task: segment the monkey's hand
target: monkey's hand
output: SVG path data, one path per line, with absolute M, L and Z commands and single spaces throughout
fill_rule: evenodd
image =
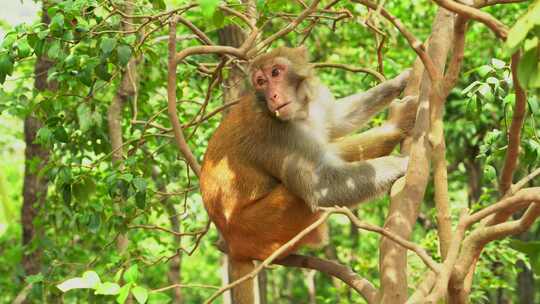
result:
M 405 132 L 405 135 L 408 135 L 413 128 L 415 123 L 416 115 L 418 104 L 417 96 L 405 96 L 404 98 L 393 101 L 390 106 L 389 117 L 388 122 L 392 124 Z
M 400 89 L 400 91 L 404 89 L 407 84 L 411 74 L 411 69 L 409 68 L 400 73 L 400 74 L 390 81 L 395 82 L 397 83 Z

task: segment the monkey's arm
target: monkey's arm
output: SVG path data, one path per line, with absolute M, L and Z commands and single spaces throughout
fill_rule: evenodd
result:
M 381 194 L 388 190 L 393 182 L 405 173 L 408 159 L 404 157 L 388 156 L 360 162 L 346 162 L 328 150 L 316 145 L 309 145 L 304 148 L 279 146 L 269 147 L 266 155 L 275 155 L 274 159 L 261 157 L 258 162 L 275 177 L 291 192 L 302 199 L 314 210 L 320 206 L 332 206 L 336 205 L 351 206 Z
M 408 70 L 403 72 L 395 78 L 386 81 L 372 88 L 365 92 L 354 94 L 337 100 L 333 110 L 332 121 L 330 128 L 331 132 L 331 137 L 335 138 L 343 136 L 357 129 L 374 115 L 384 109 L 391 101 L 397 97 L 404 88 L 411 72 Z
M 385 123 L 384 125 L 374 128 L 368 130 L 359 134 L 339 138 L 330 144 L 337 149 L 339 155 L 345 160 L 349 162 L 364 160 L 385 156 L 391 153 L 394 148 L 399 142 L 405 138 L 405 132 L 394 125 L 390 123 Z
M 414 126 L 417 104 L 417 100 L 416 96 L 408 96 L 397 102 L 395 101 L 391 109 L 388 121 L 381 126 L 370 129 L 359 134 L 352 135 L 335 139 L 331 144 L 343 159 L 350 162 L 375 158 L 385 156 L 391 153 L 395 146 L 401 142 L 407 136 Z

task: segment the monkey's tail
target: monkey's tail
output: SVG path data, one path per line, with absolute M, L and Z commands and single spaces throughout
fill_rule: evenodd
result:
M 254 285 L 254 279 L 249 278 L 232 289 L 233 303 L 236 304 L 255 304 Z M 253 261 L 249 260 L 238 260 L 231 258 L 229 258 L 230 264 L 231 283 L 245 276 L 254 270 L 255 267 Z

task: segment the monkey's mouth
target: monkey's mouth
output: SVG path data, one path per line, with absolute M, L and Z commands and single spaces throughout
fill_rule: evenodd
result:
M 274 112 L 278 112 L 282 109 L 286 107 L 286 106 L 290 104 L 290 102 L 286 103 L 285 103 L 276 108 Z
M 280 110 L 284 109 L 284 108 L 290 104 L 290 101 L 289 103 L 285 103 L 281 105 L 274 110 L 274 113 L 276 117 L 280 117 L 283 113 L 281 112 L 280 114 Z

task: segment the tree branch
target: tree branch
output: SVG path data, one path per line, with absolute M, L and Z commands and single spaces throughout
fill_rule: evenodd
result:
M 508 34 L 508 30 L 506 26 L 501 22 L 489 14 L 478 9 L 450 0 L 432 0 L 440 6 L 445 8 L 460 15 L 463 15 L 469 18 L 483 23 L 487 26 L 501 39 L 506 40 Z
M 503 195 L 510 189 L 515 169 L 516 169 L 518 161 L 520 147 L 521 131 L 526 114 L 527 95 L 521 86 L 519 82 L 517 69 L 520 59 L 520 54 L 518 50 L 512 57 L 511 63 L 512 77 L 516 98 L 515 101 L 515 106 L 511 123 L 508 135 L 508 146 L 502 171 L 499 184 L 499 190 Z
M 168 105 L 168 113 L 172 126 L 175 138 L 175 141 L 180 151 L 184 156 L 187 162 L 198 177 L 200 174 L 200 166 L 185 140 L 176 110 L 176 75 L 177 67 L 176 44 L 176 18 L 172 18 L 169 24 L 168 61 L 167 89 Z

